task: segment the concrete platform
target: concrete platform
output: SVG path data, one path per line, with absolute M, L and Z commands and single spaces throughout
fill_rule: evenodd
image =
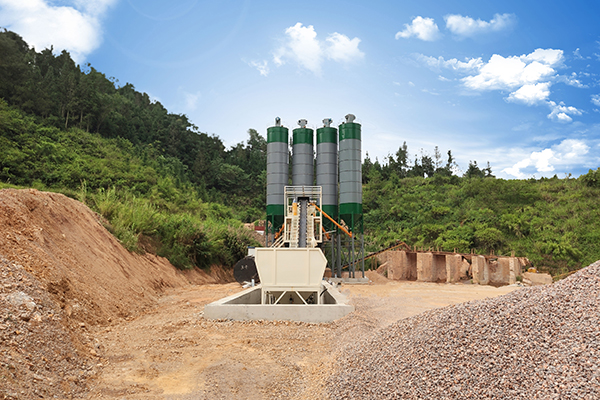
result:
M 256 286 L 206 305 L 204 309 L 204 317 L 210 319 L 253 320 L 284 320 L 317 323 L 332 322 L 354 311 L 354 306 L 346 304 L 346 298 L 327 282 L 323 282 L 321 304 L 260 304 L 262 286 Z
M 342 284 L 368 284 L 370 283 L 370 279 L 366 277 L 364 278 L 350 278 L 344 277 L 346 278 L 329 278 L 330 281 L 337 284 L 341 283 Z

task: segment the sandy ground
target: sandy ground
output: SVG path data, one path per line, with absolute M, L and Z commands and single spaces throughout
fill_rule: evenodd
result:
M 134 319 L 106 327 L 97 327 L 93 334 L 97 341 L 99 376 L 90 383 L 89 399 L 219 399 L 325 398 L 323 385 L 332 368 L 335 351 L 342 351 L 345 345 L 365 337 L 377 330 L 399 319 L 415 315 L 427 310 L 467 301 L 502 295 L 518 287 L 495 287 L 464 284 L 442 284 L 389 281 L 384 284 L 342 286 L 341 290 L 357 308 L 355 312 L 333 323 L 319 324 L 255 321 L 251 322 L 211 321 L 203 317 L 203 305 L 241 290 L 239 284 L 205 285 L 174 289 L 160 300 L 156 308 Z

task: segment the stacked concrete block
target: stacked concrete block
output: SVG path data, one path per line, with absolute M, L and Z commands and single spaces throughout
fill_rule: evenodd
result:
M 471 267 L 472 271 L 473 283 L 485 285 L 489 284 L 489 264 L 487 260 L 484 256 L 478 255 L 480 256 L 473 256 L 471 260 Z
M 416 280 L 417 278 L 416 253 L 396 250 L 391 250 L 383 253 L 378 256 L 378 260 L 383 264 L 386 264 L 387 275 L 388 279 L 403 280 Z
M 515 264 L 517 264 L 517 259 L 510 257 L 499 257 L 497 261 L 497 266 L 494 268 L 490 268 L 490 284 L 496 286 L 507 285 L 516 282 L 516 275 L 514 275 L 516 269 Z M 511 274 L 513 275 L 511 278 Z
M 432 282 L 446 282 L 447 278 L 446 257 L 445 255 L 433 254 L 433 277 Z
M 458 254 L 451 255 L 446 255 L 446 283 L 455 283 L 460 281 L 461 279 L 462 255 Z
M 417 253 L 416 261 L 417 265 L 417 281 L 424 282 L 433 282 L 433 253 Z

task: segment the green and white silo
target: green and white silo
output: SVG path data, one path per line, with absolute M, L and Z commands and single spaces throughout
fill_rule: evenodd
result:
M 347 242 L 347 258 L 349 265 L 350 277 L 353 278 L 357 260 L 361 260 L 363 275 L 364 279 L 364 249 L 363 226 L 362 193 L 361 137 L 361 125 L 354 122 L 356 116 L 349 114 L 345 116 L 345 121 L 339 127 L 339 219 L 347 225 L 353 236 Z
M 284 194 L 284 187 L 288 185 L 289 171 L 289 137 L 288 128 L 281 126 L 280 118 L 276 118 L 276 125 L 267 129 L 267 189 L 266 202 L 267 224 L 265 233 L 267 242 L 269 241 L 269 236 L 273 237 L 278 232 L 282 225 L 285 217 Z
M 316 186 L 322 186 L 322 202 L 321 209 L 332 218 L 337 220 L 338 210 L 338 163 L 337 128 L 329 126 L 333 120 L 325 118 L 323 127 L 317 129 L 316 164 Z M 324 228 L 328 231 L 334 230 L 335 226 L 326 217 L 323 221 Z
M 292 163 L 292 186 L 314 186 L 314 131 L 311 129 L 306 127 L 307 122 L 304 118 L 298 121 L 300 128 L 293 129 L 292 154 L 293 152 Z

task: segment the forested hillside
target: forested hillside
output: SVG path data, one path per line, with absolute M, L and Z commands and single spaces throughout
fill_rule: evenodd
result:
M 83 201 L 106 218 L 108 227 L 130 250 L 158 252 L 180 268 L 204 267 L 214 263 L 231 265 L 245 254 L 246 245 L 256 244 L 240 224 L 264 219 L 266 168 L 266 140 L 257 132 L 250 128 L 247 141 L 227 149 L 219 137 L 199 132 L 186 116 L 170 113 L 158 102 L 139 92 L 129 83 L 121 86 L 91 66 L 78 67 L 66 51 L 55 57 L 50 49 L 34 52 L 15 32 L 0 32 L 0 188 L 14 185 L 62 192 Z M 363 165 L 364 210 L 367 250 L 377 250 L 400 239 L 411 245 L 454 251 L 505 254 L 527 256 L 538 267 L 559 274 L 578 268 L 600 258 L 600 168 L 576 179 L 504 180 L 494 178 L 489 162 L 482 170 L 474 160 L 461 177 L 457 176 L 458 168 L 450 150 L 443 158 L 436 146 L 432 156 L 425 153 L 412 157 L 405 143 L 380 163 L 366 156 Z

